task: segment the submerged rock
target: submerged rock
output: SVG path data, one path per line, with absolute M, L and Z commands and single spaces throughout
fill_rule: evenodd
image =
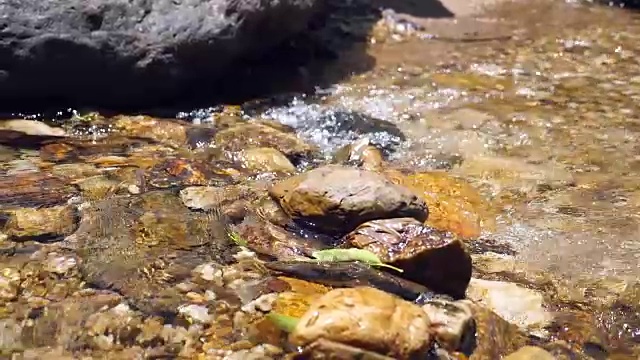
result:
M 43 239 L 44 238 L 61 239 L 75 231 L 77 224 L 77 213 L 74 205 L 63 205 L 59 206 L 40 208 L 21 208 L 13 210 L 0 211 L 0 224 L 5 223 L 0 228 L 2 232 L 14 240 L 29 238 Z M 4 217 L 6 221 L 2 221 Z
M 224 164 L 220 163 L 213 166 L 203 161 L 184 158 L 169 158 L 156 165 L 144 174 L 146 180 L 145 183 L 157 188 L 167 188 L 177 186 L 194 186 L 227 185 L 234 181 L 235 170 L 231 167 L 225 168 Z
M 182 298 L 174 285 L 189 276 L 194 267 L 206 262 L 228 263 L 232 261 L 231 255 L 236 246 L 228 237 L 226 220 L 215 212 L 193 213 L 181 204 L 179 198 L 169 192 L 149 192 L 137 197 L 117 197 L 96 203 L 84 213 L 78 230 L 66 242 L 74 247 L 81 259 L 80 268 L 84 277 L 89 284 L 102 288 L 110 288 L 118 291 L 142 311 L 155 313 L 174 313 Z
M 423 225 L 417 220 L 410 218 L 399 218 L 396 219 L 375 220 L 362 224 L 346 237 L 346 241 L 350 246 L 367 250 L 377 255 L 381 261 L 403 269 L 401 276 L 424 285 L 435 291 L 442 292 L 457 298 L 463 298 L 471 276 L 472 270 L 471 258 L 467 251 L 464 243 L 451 235 Z
M 309 19 L 322 2 L 310 0 L 293 0 L 260 2 L 220 0 L 169 1 L 153 2 L 139 0 L 126 2 L 116 0 L 84 1 L 55 0 L 44 3 L 32 0 L 2 2 L 0 13 L 5 15 L 0 21 L 3 32 L 0 50 L 3 55 L 4 66 L 0 71 L 0 96 L 7 104 L 14 100 L 57 100 L 89 103 L 108 106 L 137 105 L 171 99 L 199 86 L 209 88 L 209 82 L 228 72 L 237 58 L 254 56 L 305 28 Z
M 79 194 L 78 189 L 70 184 L 65 178 L 37 172 L 35 173 L 28 173 L 10 176 L 0 176 L 0 209 L 14 209 L 17 207 L 42 207 L 59 205 L 63 205 L 70 199 Z
M 334 289 L 313 302 L 310 308 L 302 317 L 288 339 L 295 346 L 305 347 L 313 344 L 319 340 L 331 341 L 398 359 L 410 359 L 425 356 L 431 347 L 432 339 L 429 332 L 430 320 L 420 307 L 376 289 L 365 287 L 347 289 Z M 317 347 L 315 351 L 326 351 L 324 347 Z
M 278 150 L 273 148 L 253 148 L 249 149 L 243 150 L 239 156 L 244 167 L 257 172 L 271 172 L 292 173 L 296 172 L 296 168 L 284 154 Z
M 545 350 L 541 348 L 532 346 L 526 346 L 521 348 L 517 351 L 508 355 L 508 356 L 504 357 L 504 360 L 552 360 L 557 359 Z
M 469 355 L 472 353 L 475 340 L 475 335 L 476 327 L 470 302 L 465 300 L 459 301 L 450 301 L 442 299 L 436 299 L 425 302 L 422 308 L 428 316 L 431 321 L 435 339 L 439 346 L 451 352 L 460 352 Z
M 187 141 L 187 131 L 192 125 L 186 122 L 174 119 L 159 119 L 148 116 L 140 115 L 136 116 L 118 116 L 111 119 L 113 129 L 126 136 L 146 138 L 150 139 L 176 147 L 184 145 Z
M 529 340 L 527 336 L 515 325 L 508 322 L 491 310 L 481 306 L 471 303 L 471 308 L 476 325 L 476 333 L 475 346 L 469 360 L 498 359 L 528 344 Z
M 306 157 L 312 155 L 317 149 L 313 146 L 306 143 L 291 132 L 287 132 L 272 126 L 262 123 L 249 123 L 243 122 L 222 130 L 215 135 L 215 144 L 225 150 L 237 152 L 253 148 L 263 148 L 265 147 L 277 149 L 286 156 L 291 157 Z
M 495 227 L 495 215 L 491 209 L 490 202 L 486 199 L 471 185 L 444 172 L 428 172 L 405 175 L 397 171 L 390 169 L 383 173 L 393 182 L 407 187 L 419 194 L 429 207 L 430 212 L 427 224 L 437 229 L 453 233 L 465 239 L 477 238 L 483 230 L 492 231 Z
M 408 189 L 392 183 L 381 175 L 374 172 L 335 165 L 330 165 L 315 169 L 279 182 L 269 189 L 271 196 L 278 200 L 283 209 L 294 219 L 304 223 L 309 226 L 328 233 L 339 234 L 347 233 L 366 221 L 387 218 L 412 217 L 424 222 L 427 218 L 428 212 L 426 204 Z
M 551 314 L 544 309 L 544 299 L 542 294 L 530 289 L 525 288 L 514 283 L 476 279 L 471 279 L 467 293 L 468 298 L 488 307 L 508 321 L 526 330 L 539 330 L 546 326 L 553 318 Z

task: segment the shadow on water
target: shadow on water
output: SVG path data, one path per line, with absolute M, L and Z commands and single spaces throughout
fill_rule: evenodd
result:
M 355 74 L 363 73 L 373 68 L 375 60 L 367 54 L 367 37 L 371 29 L 382 17 L 382 10 L 391 9 L 396 12 L 424 18 L 434 18 L 453 17 L 453 13 L 438 0 L 357 0 L 351 1 L 327 0 L 327 9 L 310 22 L 308 30 L 263 54 L 239 60 L 228 70 L 228 75 L 214 82 L 204 81 L 195 84 L 178 98 L 163 101 L 159 104 L 133 104 L 127 107 L 112 107 L 101 109 L 92 104 L 84 104 L 62 99 L 55 99 L 39 102 L 35 101 L 7 104 L 0 101 L 0 117 L 14 117 L 18 114 L 29 114 L 40 113 L 42 118 L 67 117 L 68 111 L 59 112 L 60 109 L 98 110 L 102 112 L 147 113 L 174 116 L 177 108 L 182 110 L 212 106 L 218 104 L 238 104 L 251 99 L 268 97 L 282 93 L 311 93 L 318 87 L 327 87 Z

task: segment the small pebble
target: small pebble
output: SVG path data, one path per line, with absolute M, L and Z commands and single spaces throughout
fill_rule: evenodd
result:
M 210 302 L 212 302 L 216 300 L 217 298 L 217 296 L 215 292 L 210 290 L 206 290 L 204 295 L 206 300 Z
M 46 271 L 62 275 L 66 273 L 76 266 L 77 262 L 75 258 L 64 256 L 57 256 L 53 252 L 48 258 L 45 267 Z
M 265 294 L 250 302 L 241 308 L 241 310 L 248 313 L 252 313 L 258 311 L 263 312 L 267 312 L 271 311 L 274 302 L 276 301 L 278 294 L 274 293 L 269 294 Z
M 210 322 L 212 318 L 208 311 L 207 307 L 200 305 L 190 304 L 188 305 L 183 305 L 178 308 L 179 313 L 183 315 L 186 319 L 192 323 L 206 323 Z
M 247 249 L 243 247 L 242 250 L 232 256 L 239 262 L 243 260 L 248 260 L 257 258 L 256 253 Z
M 199 266 L 194 269 L 194 272 L 198 274 L 204 280 L 209 281 L 213 281 L 214 279 L 219 278 L 222 276 L 222 272 L 213 265 L 209 263 L 210 264 L 204 264 Z

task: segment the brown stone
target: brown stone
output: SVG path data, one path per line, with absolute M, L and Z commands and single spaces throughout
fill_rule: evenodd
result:
M 360 348 L 397 359 L 410 359 L 425 356 L 433 341 L 429 332 L 430 322 L 428 317 L 418 306 L 382 291 L 367 287 L 345 289 L 334 289 L 312 303 L 310 308 L 301 318 L 289 338 L 291 345 L 305 347 L 319 340 L 334 341 L 349 346 Z
M 270 195 L 278 200 L 285 212 L 294 219 L 304 222 L 310 226 L 325 232 L 343 234 L 351 231 L 364 222 L 377 219 L 404 217 L 412 217 L 424 222 L 429 214 L 426 204 L 408 189 L 392 183 L 381 175 L 370 171 L 334 165 L 329 165 L 294 176 L 278 183 L 270 188 Z
M 350 246 L 367 250 L 377 255 L 381 261 L 405 270 L 400 276 L 424 285 L 435 291 L 445 293 L 457 298 L 463 298 L 471 277 L 472 269 L 471 258 L 463 242 L 450 234 L 425 226 L 420 222 L 411 218 L 398 218 L 396 219 L 374 220 L 361 225 L 344 238 Z

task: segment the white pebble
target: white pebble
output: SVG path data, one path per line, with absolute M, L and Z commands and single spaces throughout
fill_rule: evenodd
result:
M 183 305 L 178 308 L 179 313 L 183 315 L 190 321 L 194 323 L 207 323 L 211 320 L 211 316 L 208 312 L 208 310 L 205 306 L 192 304 L 187 305 Z

